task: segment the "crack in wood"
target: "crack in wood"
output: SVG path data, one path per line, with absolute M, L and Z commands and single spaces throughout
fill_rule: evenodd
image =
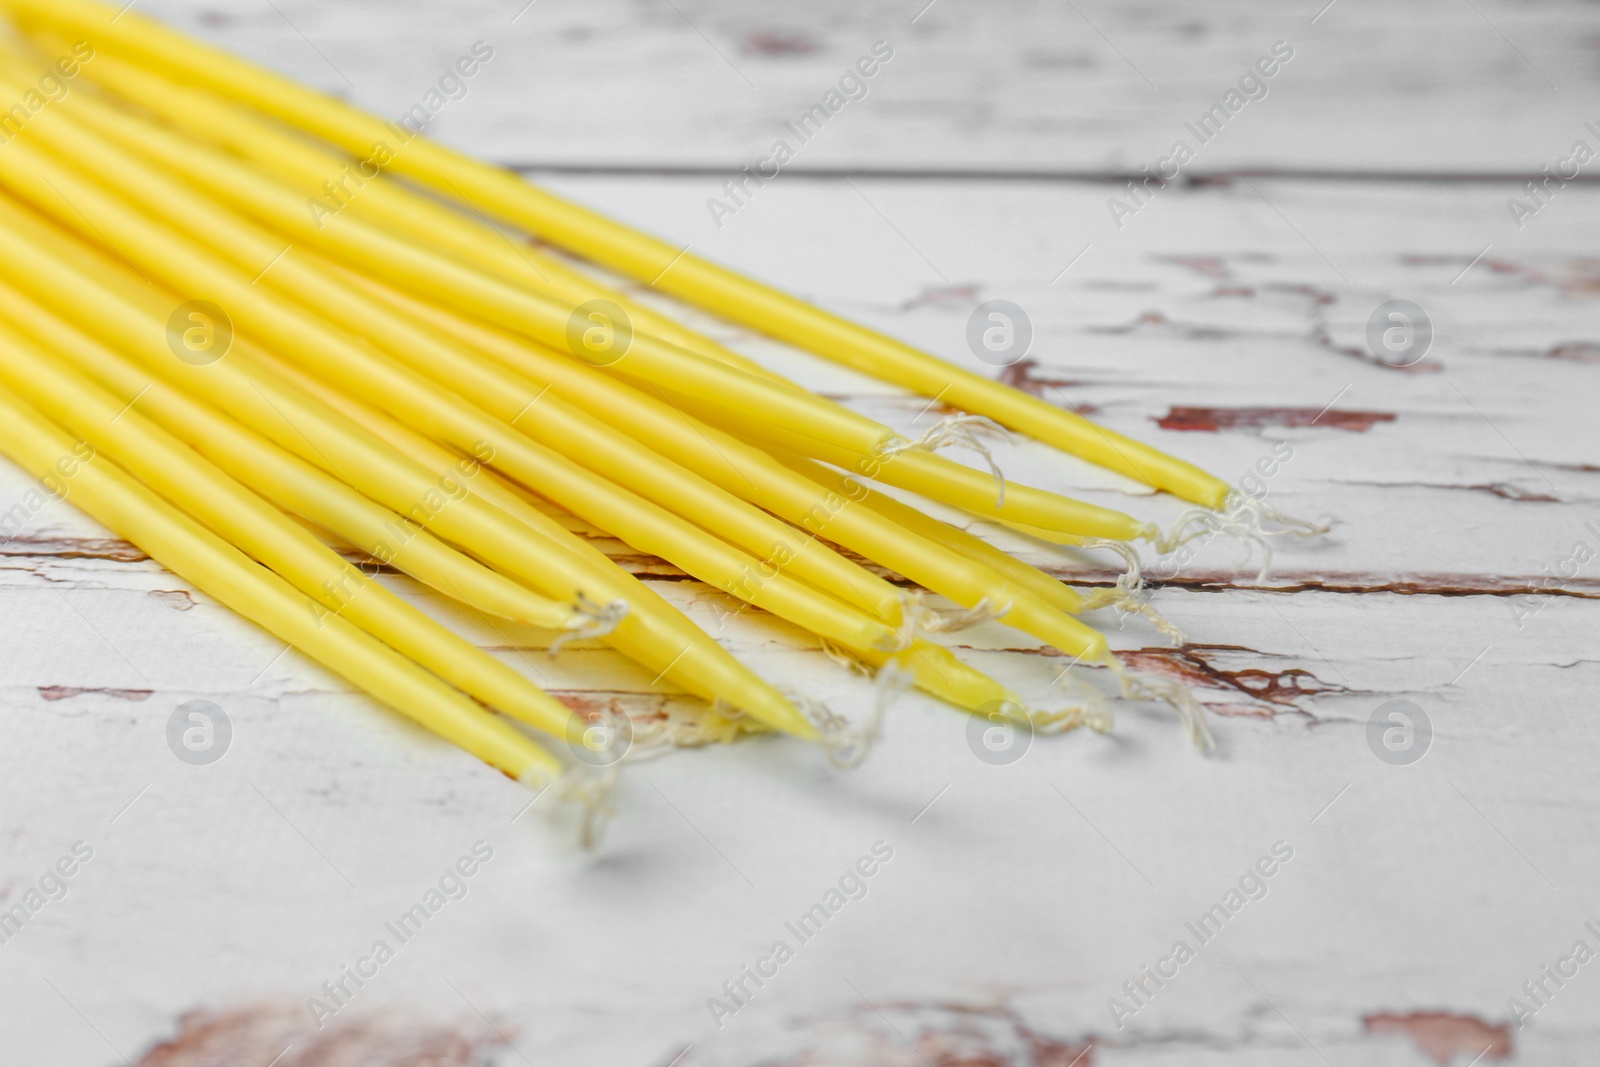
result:
M 1346 686 L 1323 681 L 1312 672 L 1301 667 L 1276 671 L 1255 667 L 1229 670 L 1216 666 L 1211 660 L 1227 654 L 1241 654 L 1267 658 L 1284 658 L 1275 654 L 1235 645 L 1187 644 L 1178 648 L 1141 649 L 1117 654 L 1131 668 L 1171 677 L 1191 687 L 1232 693 L 1247 699 L 1245 704 L 1207 704 L 1207 710 L 1220 715 L 1271 718 L 1285 710 L 1314 718 L 1297 700 L 1329 693 L 1347 693 L 1352 691 Z
M 1441 1067 L 1448 1067 L 1458 1056 L 1471 1059 L 1475 1063 L 1482 1059 L 1507 1060 L 1513 1053 L 1513 1043 L 1509 1024 L 1491 1024 L 1474 1015 L 1437 1011 L 1404 1013 L 1373 1013 L 1362 1018 L 1365 1031 L 1374 1034 L 1396 1034 L 1409 1038 L 1417 1049 Z
M 43 699 L 50 702 L 62 701 L 86 694 L 99 694 L 133 702 L 142 702 L 148 700 L 153 694 L 154 690 L 145 690 L 93 687 L 41 686 L 36 688 Z
M 1242 699 L 1243 703 L 1205 703 L 1208 712 L 1225 716 L 1269 719 L 1288 712 L 1316 721 L 1317 717 L 1297 701 L 1327 694 L 1343 694 L 1358 692 L 1347 686 L 1324 681 L 1313 672 L 1297 666 L 1276 670 L 1261 667 L 1223 668 L 1212 661 L 1228 656 L 1249 656 L 1264 660 L 1283 660 L 1295 657 L 1238 645 L 1190 643 L 1180 647 L 1151 647 L 1116 651 L 1117 657 L 1129 668 L 1174 679 L 1189 688 L 1220 692 Z M 1053 659 L 1071 658 L 1050 646 L 1000 649 L 1008 654 Z M 957 645 L 971 652 L 973 646 Z
M 1220 279 L 1231 279 L 1234 275 L 1224 256 L 1163 255 L 1154 257 L 1156 261 L 1173 264 L 1187 269 L 1207 278 Z
M 1243 572 L 1215 569 L 1168 577 L 1146 571 L 1148 589 L 1175 589 L 1211 593 L 1236 591 L 1287 594 L 1313 592 L 1340 594 L 1375 594 L 1508 597 L 1527 594 L 1600 600 L 1600 579 L 1580 579 L 1559 585 L 1547 586 L 1548 577 L 1476 574 L 1421 574 L 1406 576 L 1368 572 L 1325 572 L 1309 576 L 1278 570 L 1278 578 L 1263 584 L 1238 575 Z M 55 540 L 42 545 L 36 554 L 9 557 L 20 560 L 97 560 L 116 563 L 139 563 L 149 559 L 129 546 L 119 552 L 120 542 Z M 645 582 L 704 584 L 657 557 L 620 552 L 609 555 L 617 565 Z M 1087 572 L 1041 560 L 1035 564 L 1045 573 L 1071 586 L 1104 589 L 1116 584 L 1116 571 Z M 1547 502 L 1544 497 L 1501 483 L 1483 486 L 1436 486 L 1445 489 L 1480 490 L 1521 502 Z M 915 583 L 841 548 L 840 552 L 902 588 L 915 588 Z M 177 595 L 177 591 L 153 590 L 149 594 L 159 598 Z M 37 567 L 22 566 L 14 569 L 39 574 Z M 376 573 L 400 574 L 386 566 Z
M 39 558 L 103 560 L 122 563 L 146 562 L 150 557 L 129 543 L 119 539 L 27 537 L 11 538 L 0 551 L 0 559 L 20 559 Z
M 1208 689 L 1244 699 L 1244 703 L 1206 703 L 1207 710 L 1216 714 L 1243 717 L 1270 718 L 1289 712 L 1316 719 L 1298 700 L 1323 695 L 1355 692 L 1347 686 L 1326 682 L 1311 671 L 1297 667 L 1274 670 L 1261 667 L 1223 668 L 1212 661 L 1228 656 L 1249 656 L 1264 660 L 1280 660 L 1292 657 L 1239 645 L 1191 643 L 1180 647 L 1149 647 L 1115 652 L 1128 668 L 1169 677 L 1192 689 Z M 1069 658 L 1054 648 L 1042 646 L 1030 648 L 1008 648 L 1003 651 L 1012 654 L 1056 659 Z
M 942 1002 L 869 1002 L 850 1009 L 844 1024 L 819 1026 L 808 1021 L 807 1048 L 786 1058 L 761 1060 L 768 1067 L 1051 1067 L 1093 1067 L 1098 1039 L 1093 1033 L 1074 1038 L 1055 1037 L 1034 1029 L 1012 1008 Z
M 1426 595 L 1449 597 L 1509 597 L 1529 594 L 1580 599 L 1600 599 L 1600 579 L 1578 579 L 1566 585 L 1546 585 L 1548 577 L 1508 577 L 1485 575 L 1421 575 L 1409 578 L 1363 574 L 1344 574 L 1320 577 L 1298 577 L 1267 584 L 1234 581 L 1230 574 L 1216 573 L 1153 579 L 1147 583 L 1150 589 L 1175 588 L 1198 592 L 1245 591 L 1278 594 L 1304 593 Z M 1072 584 L 1097 584 L 1072 579 Z
M 491 1051 L 510 1042 L 486 1023 L 431 1021 L 412 1011 L 394 1009 L 316 1021 L 302 1004 L 261 1003 L 214 1010 L 201 1008 L 181 1017 L 177 1035 L 152 1047 L 139 1059 L 136 1067 L 212 1067 L 219 1064 L 272 1064 L 279 1067 L 481 1067 Z
M 1451 491 L 1465 491 L 1487 493 L 1513 502 L 1536 503 L 1566 503 L 1565 499 L 1551 495 L 1523 489 L 1511 483 L 1499 482 L 1472 484 L 1459 484 L 1416 482 L 1387 482 L 1335 479 L 1336 484 L 1388 489 L 1399 488 L 1418 488 Z
M 1095 326 L 1085 327 L 1084 332 L 1092 335 L 1129 336 L 1154 329 L 1170 336 L 1176 336 L 1186 340 L 1209 341 L 1226 340 L 1244 335 L 1242 331 L 1209 325 L 1185 323 L 1173 320 L 1160 310 L 1146 310 L 1130 321 L 1119 325 Z
M 873 1000 L 847 1009 L 841 1019 L 807 1019 L 791 1021 L 789 1041 L 801 1049 L 760 1058 L 763 1067 L 1094 1067 L 1099 1049 L 1201 1047 L 1224 1053 L 1285 1046 L 1282 1039 L 1264 1034 L 1262 1025 L 1279 1017 L 1264 1004 L 1247 1009 L 1244 1033 L 1226 1034 L 1185 1028 L 1145 1034 L 1130 1032 L 1109 1039 L 1088 1031 L 1073 1037 L 1050 1035 L 1029 1024 L 1018 1011 L 1004 1004 L 969 1004 L 938 1000 Z M 1457 1060 L 1507 1060 L 1513 1053 L 1509 1026 L 1489 1024 L 1475 1016 L 1446 1012 L 1417 1012 L 1408 1014 L 1376 1013 L 1362 1018 L 1364 1035 L 1398 1035 L 1408 1037 L 1422 1054 L 1443 1067 Z M 701 1058 L 688 1049 L 673 1065 L 693 1067 Z
M 1068 407 L 1082 415 L 1088 416 L 1100 411 L 1097 405 L 1072 401 L 1060 394 L 1067 389 L 1080 387 L 1086 383 L 1080 379 L 1048 377 L 1040 373 L 1041 363 L 1036 359 L 1028 356 L 1000 370 L 998 380 L 1007 385 L 1040 399 Z M 1047 395 L 1047 391 L 1058 393 L 1054 397 Z
M 806 34 L 790 30 L 764 30 L 750 33 L 745 36 L 740 50 L 748 54 L 773 57 L 782 56 L 807 55 L 817 50 L 819 46 L 814 38 Z
M 1258 429 L 1268 427 L 1300 428 L 1315 427 L 1362 433 L 1381 423 L 1394 422 L 1398 418 L 1394 413 L 1367 411 L 1331 410 L 1325 408 L 1248 406 L 1244 407 L 1205 407 L 1171 406 L 1167 415 L 1153 418 L 1162 429 L 1187 432 L 1216 432 L 1235 429 Z
M 1535 358 L 1561 360 L 1580 363 L 1600 363 L 1600 342 L 1590 341 L 1566 341 L 1541 349 L 1494 349 L 1491 354 L 1519 358 Z
M 968 309 L 977 304 L 981 288 L 978 284 L 927 286 L 916 296 L 899 304 L 899 311 L 908 312 L 924 308 L 949 308 Z
M 1263 291 L 1279 294 L 1285 294 L 1309 299 L 1313 312 L 1320 314 L 1317 309 L 1336 304 L 1339 299 L 1337 294 L 1329 290 L 1307 283 L 1269 283 L 1262 285 Z

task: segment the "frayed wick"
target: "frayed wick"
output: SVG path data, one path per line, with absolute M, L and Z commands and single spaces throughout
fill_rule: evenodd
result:
M 1308 538 L 1324 535 L 1332 529 L 1332 518 L 1314 522 L 1285 515 L 1265 502 L 1236 493 L 1230 493 L 1223 512 L 1207 508 L 1193 508 L 1182 513 L 1168 531 L 1151 525 L 1143 536 L 1152 542 L 1158 554 L 1166 555 L 1191 542 L 1220 534 L 1232 537 L 1245 545 L 1245 555 L 1239 566 L 1248 562 L 1258 547 L 1261 551 L 1262 563 L 1256 581 L 1264 582 L 1268 580 L 1272 559 L 1271 538 L 1286 536 Z
M 918 640 L 929 635 L 957 633 L 985 623 L 1003 618 L 1010 609 L 1010 603 L 998 607 L 986 596 L 970 609 L 942 610 L 928 606 L 924 594 L 909 590 L 901 595 L 902 622 L 897 632 L 898 646 L 890 651 L 902 651 L 913 646 Z
M 659 747 L 670 749 L 704 747 L 711 744 L 730 744 L 742 737 L 768 733 L 771 729 L 719 695 L 708 709 L 698 710 L 687 704 L 681 706 L 668 702 L 663 718 L 653 725 L 639 727 L 636 732 L 636 743 L 648 749 Z
M 551 815 L 558 822 L 564 822 L 569 815 L 576 812 L 577 836 L 583 848 L 594 849 L 614 812 L 609 800 L 624 764 L 653 756 L 668 749 L 667 740 L 660 731 L 636 730 L 633 718 L 613 702 L 610 706 L 585 714 L 574 713 L 568 720 L 566 732 L 567 749 L 576 760 L 551 786 L 552 795 Z
M 629 602 L 618 599 L 601 606 L 579 590 L 574 600 L 573 613 L 566 622 L 564 631 L 551 642 L 548 654 L 553 659 L 567 643 L 577 640 L 604 637 L 613 633 L 630 611 Z
M 877 741 L 881 739 L 883 724 L 890 708 L 915 681 L 915 673 L 890 660 L 873 673 L 874 697 L 870 711 L 865 721 L 857 726 L 824 705 L 798 694 L 790 693 L 785 694 L 816 728 L 830 763 L 842 769 L 852 769 L 862 764 Z M 838 658 L 848 654 L 824 647 L 830 655 Z M 855 668 L 866 674 L 866 666 L 855 660 Z
M 1149 620 L 1159 631 L 1176 645 L 1181 646 L 1187 642 L 1186 634 L 1151 604 L 1144 592 L 1145 584 L 1138 554 L 1128 542 L 1102 539 L 1084 539 L 1080 547 L 1087 549 L 1105 549 L 1116 553 L 1125 561 L 1127 568 L 1110 589 L 1099 589 L 1085 595 L 1085 611 L 1111 607 L 1126 615 L 1139 615 Z
M 1085 726 L 1099 735 L 1108 735 L 1114 730 L 1115 712 L 1103 694 L 1089 686 L 1077 686 L 1073 677 L 1069 682 L 1075 703 L 1056 710 L 1017 708 L 1027 723 L 1038 734 L 1063 734 Z
M 1178 682 L 1132 671 L 1112 653 L 1105 664 L 1118 679 L 1123 697 L 1131 701 L 1150 701 L 1166 703 L 1175 711 L 1190 741 L 1203 752 L 1209 753 L 1215 749 L 1215 741 L 1205 721 L 1204 709 L 1189 688 Z
M 521 784 L 537 793 L 529 807 L 543 803 L 547 816 L 559 824 L 575 821 L 578 844 L 588 852 L 598 847 L 610 818 L 616 813 L 610 799 L 619 777 L 617 765 L 598 767 L 580 763 L 567 769 L 554 779 L 543 769 L 531 771 L 520 779 Z
M 888 459 L 911 450 L 934 452 L 946 447 L 964 448 L 976 453 L 984 460 L 996 482 L 997 492 L 996 510 L 1004 507 L 1007 481 L 989 446 L 980 438 L 980 433 L 995 437 L 1009 445 L 1016 441 L 1009 430 L 988 417 L 969 414 L 955 414 L 940 419 L 920 438 L 913 440 L 901 437 L 879 448 L 877 454 L 879 458 Z
M 625 766 L 658 758 L 679 749 L 731 743 L 743 736 L 771 732 L 769 728 L 719 697 L 709 708 L 694 701 L 667 702 L 663 714 L 638 722 L 615 705 L 587 715 L 573 715 L 568 724 L 567 744 L 577 762 L 555 777 L 543 768 L 531 768 L 519 781 L 542 796 L 548 790 L 552 802 L 546 802 L 547 811 L 558 824 L 568 822 L 576 814 L 577 838 L 584 849 L 595 849 L 615 811 L 610 799 Z

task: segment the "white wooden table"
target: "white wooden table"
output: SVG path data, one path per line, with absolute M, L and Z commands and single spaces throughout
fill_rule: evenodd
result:
M 406 726 L 58 503 L 38 511 L 0 551 L 0 906 L 11 908 L 80 840 L 93 856 L 0 951 L 0 1063 L 56 1067 L 465 1063 L 717 1067 L 1268 1065 L 1591 1064 L 1600 1048 L 1600 962 L 1562 963 L 1579 940 L 1600 951 L 1596 692 L 1600 673 L 1600 445 L 1593 416 L 1600 380 L 1600 195 L 1584 174 L 1517 227 L 1506 199 L 1580 140 L 1600 149 L 1600 9 L 1571 0 L 1329 5 L 895 2 L 522 1 L 144 0 L 139 8 L 391 115 L 401 112 L 479 39 L 496 55 L 434 124 L 438 136 L 969 366 L 965 322 L 979 301 L 1007 298 L 1027 310 L 1036 340 L 1009 378 L 1236 480 L 1286 442 L 1293 455 L 1266 483 L 1284 512 L 1339 519 L 1319 544 L 1283 544 L 1266 584 L 1220 541 L 1160 577 L 1154 601 L 1191 636 L 1180 650 L 1133 622 L 1115 636 L 1132 661 L 1200 687 L 1221 751 L 1201 759 L 1158 708 L 1126 707 L 1113 737 L 1038 738 L 1009 766 L 978 760 L 962 715 L 907 696 L 866 767 L 840 774 L 800 745 L 771 740 L 675 755 L 631 769 L 603 849 L 583 854 L 503 777 Z M 746 615 L 719 625 L 725 598 L 613 545 L 624 560 L 767 676 L 858 712 L 870 695 L 787 627 Z M 670 698 L 609 652 L 577 650 L 552 662 L 516 633 L 485 631 L 405 580 L 391 582 L 566 697 L 648 712 Z M 781 174 L 717 227 L 705 203 L 880 39 L 895 55 Z M 1295 54 L 1168 187 L 1116 227 L 1107 203 L 1280 40 Z M 1000 453 L 1011 476 L 1166 521 L 1181 508 L 1034 443 Z M 713 326 L 743 349 L 897 426 L 911 427 L 925 402 L 762 340 Z M 1039 699 L 1062 664 L 994 626 L 960 636 L 961 655 Z M 1367 349 L 1368 316 L 1390 299 L 1423 307 L 1436 334 L 1422 362 L 1395 370 Z M 193 698 L 222 706 L 234 732 L 221 762 L 190 767 L 167 748 L 168 718 Z M 1421 761 L 1392 765 L 1369 746 L 1369 720 L 1392 699 L 1420 707 L 1433 731 Z M 494 854 L 406 944 L 386 929 L 481 840 Z M 894 855 L 804 944 L 787 929 L 876 844 Z M 383 939 L 397 950 L 317 1035 L 306 1004 Z M 1204 942 L 1190 928 L 1281 841 L 1265 890 Z M 795 951 L 735 1015 L 715 1020 L 707 1004 L 782 939 Z M 1107 564 L 984 531 L 1061 575 L 1105 582 Z M 0 463 L 0 512 L 25 499 L 29 480 Z M 1539 1010 L 1519 1028 L 1508 997 Z

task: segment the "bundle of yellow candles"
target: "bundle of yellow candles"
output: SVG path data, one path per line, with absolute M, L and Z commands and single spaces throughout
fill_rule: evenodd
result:
M 1129 672 L 1082 613 L 1115 606 L 1181 637 L 1141 598 L 1136 541 L 1162 554 L 1205 532 L 1315 532 L 1235 493 L 1215 476 L 1090 421 L 833 315 L 351 107 L 99 0 L 0 0 L 13 25 L 0 50 L 0 164 L 0 451 L 179 575 L 383 702 L 514 778 L 542 786 L 576 762 L 548 740 L 588 739 L 587 723 L 523 676 L 382 587 L 332 546 L 346 546 L 484 614 L 552 632 L 552 650 L 571 638 L 597 639 L 708 705 L 694 724 L 698 741 L 773 730 L 823 744 L 838 763 L 863 755 L 888 692 L 909 683 L 969 713 L 1006 716 L 1059 730 L 1110 725 L 1091 689 L 1066 710 L 1039 711 L 934 640 L 957 627 L 997 619 L 1087 666 L 1113 671 L 1126 699 L 1169 702 L 1196 744 L 1211 745 L 1199 704 L 1181 686 Z M 872 713 L 845 717 L 766 682 L 673 607 L 562 524 L 563 512 L 809 633 L 842 665 L 878 677 Z M 608 285 L 586 263 L 960 410 L 918 441 L 809 391 Z M 1196 504 L 1171 530 L 951 461 L 936 450 L 979 424 L 999 424 Z M 1131 569 L 1115 587 L 1080 592 L 909 503 L 920 496 L 1051 542 L 1117 551 Z M 852 557 L 908 579 L 908 591 Z M 952 600 L 957 610 L 931 608 L 926 593 Z

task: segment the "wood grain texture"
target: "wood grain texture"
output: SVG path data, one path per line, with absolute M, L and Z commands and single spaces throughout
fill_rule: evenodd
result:
M 1277 41 L 1287 41 L 1296 55 L 1193 165 L 1205 171 L 1250 166 L 1460 175 L 1485 171 L 1534 173 L 1566 152 L 1594 120 L 1600 12 L 1578 0 L 1377 3 L 1360 0 L 1285 5 L 1233 0 L 1196 7 L 1166 0 L 1139 4 L 869 0 L 810 3 L 622 0 L 467 0 L 446 5 L 307 0 L 145 0 L 139 5 L 232 48 L 389 114 L 408 109 L 475 40 L 494 45 L 498 56 L 437 119 L 435 133 L 483 155 L 509 162 L 579 166 L 738 166 L 753 162 L 877 40 L 894 46 L 895 57 L 792 165 L 796 168 L 947 169 L 989 171 L 1135 171 L 1154 162 Z
M 1339 521 L 1317 544 L 1280 543 L 1269 581 L 1220 540 L 1174 567 L 1152 562 L 1156 602 L 1191 638 L 1175 650 L 1142 623 L 1100 617 L 1133 663 L 1189 681 L 1212 711 L 1221 752 L 1200 759 L 1157 707 L 1124 707 L 1114 736 L 1036 737 L 1009 766 L 978 760 L 969 719 L 913 695 L 896 706 L 884 744 L 858 773 L 838 774 L 802 746 L 766 740 L 641 763 L 624 777 L 604 850 L 582 855 L 559 820 L 498 775 L 410 728 L 59 504 L 40 510 L 0 554 L 0 908 L 13 906 L 78 839 L 95 849 L 57 899 L 0 948 L 0 1040 L 5 1062 L 97 1067 L 159 1055 L 186 1011 L 257 1010 L 260 1038 L 385 938 L 398 948 L 334 1020 L 351 1030 L 393 1008 L 464 1043 L 495 1032 L 494 1065 L 1163 1067 L 1173 1065 L 1588 1063 L 1600 1041 L 1600 964 L 1587 963 L 1520 1029 L 1506 1005 L 1600 927 L 1593 689 L 1600 676 L 1600 558 L 1560 571 L 1580 543 L 1600 553 L 1600 451 L 1592 411 L 1600 365 L 1600 191 L 1567 187 L 1519 231 L 1496 183 L 1242 178 L 1161 191 L 1117 228 L 1106 205 L 1117 183 L 866 177 L 774 181 L 718 228 L 705 210 L 721 179 L 668 170 L 743 160 L 768 123 L 903 10 L 887 6 L 575 5 L 538 0 L 470 96 L 439 120 L 444 135 L 496 159 L 658 167 L 660 174 L 545 174 L 555 187 L 978 370 L 963 337 L 977 303 L 1003 297 L 1025 308 L 1036 334 L 1027 360 L 994 373 L 1242 482 L 1262 456 L 1293 449 L 1264 485 L 1284 512 Z M 1224 74 L 1317 12 L 1078 5 L 1163 90 L 1151 91 L 1068 6 L 937 2 L 918 23 L 820 167 L 1109 168 L 1136 161 Z M 1217 145 L 1216 166 L 1520 169 L 1592 78 L 1590 6 L 1374 5 L 1338 0 L 1254 118 L 1289 134 Z M 361 99 L 388 109 L 516 5 L 320 4 L 150 4 L 213 39 L 330 86 L 349 74 Z M 598 541 L 768 677 L 858 714 L 872 694 L 787 628 L 603 538 Z M 673 698 L 620 658 L 591 648 L 545 657 L 538 633 L 485 626 L 402 578 L 384 580 L 567 699 L 651 713 Z M 925 401 L 736 330 L 706 324 L 743 350 L 898 427 L 926 424 Z M 1022 442 L 998 453 L 1010 476 L 1170 522 L 1182 508 L 1042 446 Z M 959 635 L 958 653 L 1044 704 L 1065 661 L 995 624 Z M 1366 346 L 1368 317 L 1395 298 L 1420 304 L 1437 330 L 1430 353 L 1410 370 L 1387 367 Z M 216 701 L 235 725 L 231 750 L 212 767 L 184 766 L 166 749 L 167 718 L 189 699 Z M 1368 719 L 1397 698 L 1422 707 L 1436 732 L 1424 760 L 1391 767 L 1368 748 Z M 409 942 L 386 932 L 479 840 L 495 854 Z M 881 840 L 894 856 L 805 944 L 786 930 Z M 1281 840 L 1294 854 L 1206 944 L 1188 930 Z M 782 938 L 796 953 L 719 1030 L 706 1004 Z M 1112 563 L 978 527 L 983 534 L 1072 580 L 1107 582 Z M 1182 940 L 1195 952 L 1119 1029 L 1107 1003 Z M 1562 87 L 1553 95 L 1482 18 L 1488 16 Z M 0 464 L 0 514 L 25 497 L 28 479 Z M 605 136 L 557 116 L 553 97 L 605 118 Z M 758 82 L 761 105 L 709 43 Z

